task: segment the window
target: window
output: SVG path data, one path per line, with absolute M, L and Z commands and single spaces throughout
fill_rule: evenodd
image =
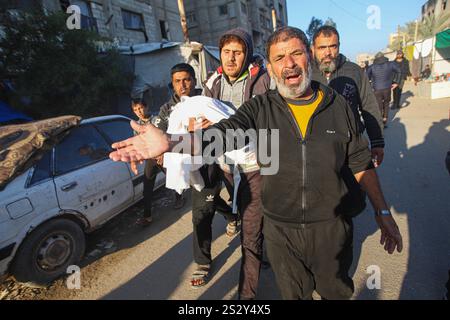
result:
M 128 120 L 116 120 L 112 121 L 97 123 L 96 126 L 107 138 L 109 144 L 127 139 L 133 136 L 133 131 L 130 125 Z
M 224 5 L 219 6 L 219 15 L 228 15 L 228 5 L 226 4 Z
M 97 25 L 96 20 L 93 16 L 91 8 L 89 4 L 85 1 L 77 0 L 75 0 L 71 2 L 72 5 L 76 5 L 80 8 L 81 16 L 81 28 L 84 29 L 93 31 L 97 31 Z
M 61 143 L 56 146 L 55 151 L 55 171 L 57 175 L 63 174 L 108 158 L 110 150 L 109 145 L 92 125 L 86 125 L 74 129 L 70 133 Z
M 241 12 L 246 15 L 247 15 L 247 5 L 245 3 L 241 2 Z
M 52 150 L 45 152 L 41 159 L 38 161 L 34 167 L 33 175 L 31 179 L 29 184 L 30 186 L 47 179 L 51 177 L 52 176 L 51 167 L 51 156 Z
M 283 25 L 284 23 L 284 12 L 282 4 L 279 4 L 279 16 L 282 23 Z
M 144 23 L 142 15 L 130 11 L 124 10 L 122 8 L 122 15 L 124 26 L 125 29 L 136 30 L 143 30 L 144 28 Z
M 186 17 L 187 23 L 190 24 L 195 24 L 197 22 L 195 13 L 194 12 L 192 13 L 188 13 Z
M 260 17 L 261 24 L 264 28 L 269 29 L 271 29 L 271 23 L 270 19 L 266 18 L 265 16 L 261 14 Z
M 169 40 L 170 40 L 170 35 L 169 31 L 168 24 L 166 21 L 162 20 L 159 21 L 160 26 L 161 34 L 162 39 Z
M 443 0 L 442 5 L 442 11 L 445 11 L 446 9 L 447 4 L 447 0 Z

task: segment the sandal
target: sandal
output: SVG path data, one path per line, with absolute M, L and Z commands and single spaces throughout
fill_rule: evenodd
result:
M 226 235 L 229 237 L 233 237 L 239 233 L 240 231 L 239 225 L 240 227 L 240 221 L 238 220 L 234 220 L 236 221 L 229 222 L 226 227 Z
M 197 268 L 192 275 L 191 282 L 191 287 L 194 289 L 200 288 L 206 285 L 209 279 L 210 271 L 210 265 L 197 265 Z
M 145 227 L 150 225 L 152 222 L 152 217 L 142 217 L 144 218 L 139 218 L 136 222 L 137 225 Z

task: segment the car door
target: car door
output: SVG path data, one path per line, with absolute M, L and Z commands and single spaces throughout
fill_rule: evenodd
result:
M 72 130 L 68 136 L 55 147 L 54 165 L 55 185 L 60 208 L 64 210 L 74 210 L 83 214 L 89 221 L 92 227 L 96 227 L 127 207 L 133 202 L 134 195 L 132 181 L 128 168 L 124 163 L 111 161 L 108 157 L 111 150 L 109 145 L 93 125 L 83 125 Z
M 110 144 L 115 142 L 124 140 L 133 136 L 133 131 L 130 125 L 129 119 L 121 118 L 112 120 L 100 122 L 95 124 L 98 129 L 105 137 Z M 128 163 L 128 167 L 133 177 L 133 183 L 135 196 L 135 200 L 142 198 L 143 188 L 143 184 L 144 164 L 138 165 L 138 175 L 134 175 L 131 171 L 130 165 Z M 162 173 L 158 173 L 155 183 L 155 189 L 161 186 L 165 183 L 165 175 Z

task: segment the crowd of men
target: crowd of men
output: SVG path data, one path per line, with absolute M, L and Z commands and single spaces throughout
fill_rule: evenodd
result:
M 219 42 L 220 66 L 203 85 L 203 93 L 196 90 L 195 72 L 189 64 L 177 64 L 170 71 L 174 95 L 160 110 L 159 115 L 151 120 L 145 112 L 140 111 L 141 101 L 133 101 L 133 109 L 141 121 L 131 123 L 136 134 L 133 138 L 113 144 L 114 151 L 110 156 L 113 160 L 130 162 L 134 171 L 138 162 L 146 161 L 145 176 L 149 181 L 145 193 L 145 217 L 138 222 L 145 225 L 151 224 L 151 195 L 155 175 L 162 167 L 162 155 L 173 150 L 177 143 L 166 132 L 171 111 L 183 96 L 203 95 L 222 101 L 237 110 L 234 115 L 217 123 L 212 123 L 206 118 L 194 127 L 195 119 L 191 119 L 190 134 L 182 137 L 185 142 L 199 138 L 193 131 L 216 133 L 223 138 L 223 146 L 229 146 L 226 135 L 227 130 L 279 130 L 279 171 L 273 175 L 263 175 L 258 161 L 238 165 L 241 180 L 237 198 L 238 216 L 233 215 L 226 201 L 219 195 L 223 182 L 231 196 L 234 188 L 233 168 L 222 163 L 202 166 L 200 172 L 206 186 L 202 191 L 192 190 L 193 256 L 197 266 L 189 283 L 194 289 L 208 284 L 214 264 L 211 254 L 212 221 L 217 211 L 227 218 L 226 235 L 233 236 L 240 232 L 242 255 L 237 298 L 244 300 L 256 299 L 261 266 L 268 265 L 263 259 L 263 242 L 281 294 L 284 299 L 311 299 L 314 290 L 324 299 L 349 299 L 354 291 L 353 282 L 348 273 L 353 260 L 353 227 L 352 218 L 364 210 L 367 196 L 372 204 L 376 221 L 381 230 L 381 243 L 389 254 L 402 251 L 402 237 L 382 193 L 375 168 L 382 164 L 384 156 L 384 144 L 383 131 L 387 122 L 391 88 L 395 88 L 394 108 L 399 107 L 402 83 L 397 79 L 404 79 L 410 71 L 392 64 L 380 69 L 377 62 L 366 72 L 339 52 L 340 38 L 337 30 L 329 25 L 317 30 L 310 43 L 302 30 L 286 26 L 273 33 L 267 43 L 266 52 L 267 64 L 254 56 L 251 36 L 242 29 L 234 29 L 224 33 Z M 192 149 L 193 154 L 201 154 L 209 142 L 201 142 L 201 150 Z M 183 206 L 183 196 L 176 196 L 177 209 Z M 400 51 L 397 60 L 401 63 L 403 58 Z

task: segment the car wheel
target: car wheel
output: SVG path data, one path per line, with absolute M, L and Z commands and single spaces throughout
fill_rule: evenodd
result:
M 56 219 L 47 222 L 40 226 L 24 239 L 15 257 L 10 271 L 16 280 L 32 287 L 43 287 L 47 286 L 54 280 L 66 273 L 68 266 L 77 264 L 81 259 L 84 253 L 85 247 L 85 236 L 80 226 L 76 223 L 67 219 Z

